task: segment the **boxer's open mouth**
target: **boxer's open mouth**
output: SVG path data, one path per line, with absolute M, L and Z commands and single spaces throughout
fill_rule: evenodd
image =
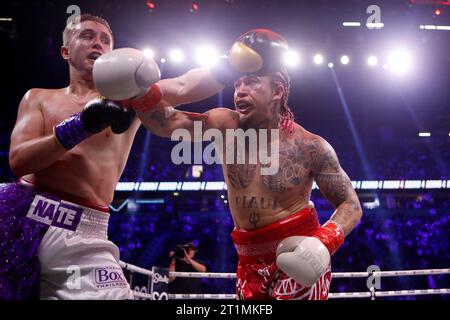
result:
M 92 52 L 92 53 L 88 55 L 88 59 L 94 61 L 99 57 L 101 56 L 101 53 L 97 52 Z
M 236 102 L 236 107 L 238 112 L 241 113 L 245 114 L 249 112 L 252 106 L 249 102 L 243 100 Z

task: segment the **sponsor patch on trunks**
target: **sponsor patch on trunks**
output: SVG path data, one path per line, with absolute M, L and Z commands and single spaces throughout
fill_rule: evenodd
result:
M 81 216 L 85 208 L 81 206 L 65 201 L 57 201 L 40 195 L 36 195 L 28 211 L 27 216 L 31 219 L 35 220 L 48 225 L 57 227 L 73 231 L 75 231 L 80 221 Z
M 97 268 L 94 270 L 95 274 L 95 287 L 98 289 L 104 289 L 117 287 L 126 288 L 128 284 L 120 267 L 112 266 L 107 266 L 102 268 Z

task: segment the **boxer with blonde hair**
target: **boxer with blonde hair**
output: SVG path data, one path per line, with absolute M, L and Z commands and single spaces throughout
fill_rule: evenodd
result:
M 120 267 L 118 248 L 107 238 L 108 217 L 108 206 L 112 200 L 116 186 L 123 171 L 136 133 L 141 123 L 132 107 L 141 110 L 152 107 L 160 102 L 175 107 L 180 104 L 204 99 L 220 91 L 224 86 L 213 77 L 210 69 L 194 69 L 176 78 L 161 80 L 157 64 L 137 50 L 125 50 L 140 67 L 139 79 L 126 78 L 118 87 L 111 87 L 110 77 L 102 77 L 101 68 L 95 82 L 93 72 L 95 62 L 102 56 L 112 52 L 114 40 L 110 25 L 102 18 L 83 13 L 64 28 L 61 55 L 68 62 L 70 81 L 68 87 L 57 89 L 31 89 L 23 97 L 18 109 L 17 120 L 11 136 L 9 161 L 11 169 L 18 179 L 15 183 L 0 184 L 0 299 L 26 299 L 30 298 L 53 299 L 132 299 L 133 295 Z M 97 85 L 111 94 L 107 89 L 112 88 L 125 95 L 117 98 L 130 101 L 115 102 L 100 91 Z M 115 63 L 115 71 L 130 69 L 130 64 L 122 60 Z M 125 51 L 119 51 L 118 55 L 123 56 Z

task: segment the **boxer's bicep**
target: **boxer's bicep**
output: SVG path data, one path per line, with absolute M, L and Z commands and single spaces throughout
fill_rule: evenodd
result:
M 238 128 L 239 124 L 239 115 L 237 112 L 227 108 L 215 108 L 205 112 L 209 116 L 205 121 L 205 129 L 218 129 L 224 132 L 227 129 L 234 129 Z
M 350 179 L 340 165 L 336 153 L 329 144 L 325 142 L 319 147 L 313 161 L 314 174 L 314 178 L 322 194 L 332 205 L 336 210 L 331 218 L 342 226 L 345 236 L 351 232 L 362 216 L 362 211 L 358 197 L 351 183 Z
M 320 138 L 316 144 L 316 149 L 313 155 L 313 173 L 314 179 L 325 198 L 336 208 L 342 203 L 354 195 L 355 193 L 350 180 L 348 176 L 343 169 L 342 169 L 335 151 L 326 141 Z
M 182 135 L 184 139 L 189 139 L 192 141 L 199 141 L 203 140 L 205 131 L 213 129 L 217 129 L 224 135 L 226 129 L 236 129 L 239 123 L 239 117 L 236 112 L 226 108 L 214 108 L 202 114 L 198 113 L 175 110 L 174 114 L 168 119 L 169 132 L 173 134 L 176 129 L 184 129 L 188 131 L 190 135 L 185 135 L 184 132 L 179 131 L 174 135 L 178 136 Z

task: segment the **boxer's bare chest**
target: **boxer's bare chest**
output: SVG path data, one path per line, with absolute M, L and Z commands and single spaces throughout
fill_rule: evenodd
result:
M 41 110 L 42 110 L 45 128 L 46 133 L 53 131 L 53 126 L 61 122 L 71 116 L 77 113 L 82 111 L 84 107 L 89 101 L 95 97 L 95 94 L 85 97 L 79 97 L 73 94 L 67 93 L 67 89 L 50 90 L 41 101 Z
M 313 182 L 312 169 L 316 147 L 305 135 L 298 133 L 291 138 L 284 140 L 280 138 L 277 162 L 278 170 L 272 174 L 262 174 L 263 165 L 259 162 L 255 164 L 248 162 L 244 164 L 227 164 L 223 166 L 229 192 L 229 202 L 233 214 L 237 220 L 247 228 L 257 228 L 259 224 L 268 224 L 263 221 L 277 220 L 277 215 L 287 215 L 300 209 L 308 203 Z M 273 156 L 271 163 L 275 161 Z
M 136 122 L 127 132 L 119 135 L 112 133 L 109 127 L 83 141 L 67 152 L 51 166 L 32 175 L 29 180 L 51 188 L 74 194 L 80 197 L 97 201 L 97 203 L 109 203 L 116 185 L 125 165 L 135 133 L 140 124 Z M 44 123 L 44 135 L 53 134 L 53 127 L 74 114 L 80 112 L 90 99 L 74 99 L 60 90 L 50 90 L 41 101 L 40 105 Z

